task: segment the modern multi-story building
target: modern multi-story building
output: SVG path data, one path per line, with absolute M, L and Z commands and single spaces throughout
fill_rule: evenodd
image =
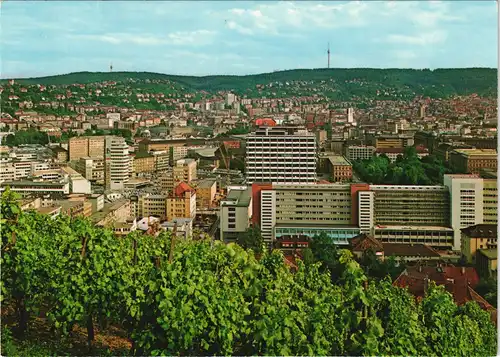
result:
M 488 224 L 498 224 L 498 200 L 497 183 L 497 179 L 483 179 L 483 223 Z
M 375 150 L 376 150 L 374 146 L 347 146 L 345 149 L 345 156 L 346 156 L 348 160 L 352 161 L 369 159 L 374 156 Z
M 449 227 L 450 223 L 450 206 L 448 189 L 443 186 L 438 186 L 374 185 L 370 185 L 370 191 L 374 192 L 374 221 L 375 225 L 389 226 L 391 225 L 424 226 L 436 226 Z
M 450 165 L 459 172 L 475 174 L 479 174 L 482 169 L 490 169 L 496 171 L 498 166 L 497 165 L 498 158 L 497 157 L 497 150 L 493 149 L 454 149 L 449 156 Z
M 475 175 L 444 175 L 444 185 L 448 187 L 450 195 L 451 210 L 450 214 L 451 220 L 451 226 L 454 231 L 454 250 L 460 250 L 461 229 L 478 224 L 483 223 L 483 209 L 484 201 L 483 196 L 484 190 L 483 179 Z
M 130 159 L 127 145 L 124 138 L 111 136 L 106 138 L 106 161 L 105 166 L 106 187 L 112 190 L 123 190 L 126 184 L 129 180 L 131 168 Z
M 317 161 L 316 152 L 316 139 L 314 134 L 301 127 L 263 127 L 248 136 L 246 146 L 246 174 L 248 183 L 259 182 L 294 183 L 312 183 L 316 182 L 316 165 Z
M 347 244 L 349 239 L 359 234 L 360 230 L 357 226 L 352 224 L 351 211 L 351 192 L 350 185 L 334 184 L 276 184 L 269 190 L 261 190 L 261 226 L 263 238 L 270 242 L 283 236 L 300 235 L 311 237 L 324 232 L 334 241 L 338 244 Z
M 251 187 L 245 186 L 228 186 L 228 193 L 225 199 L 221 200 L 220 211 L 220 239 L 225 242 L 235 241 L 239 235 L 244 233 L 250 227 L 250 223 L 252 212 L 252 202 Z

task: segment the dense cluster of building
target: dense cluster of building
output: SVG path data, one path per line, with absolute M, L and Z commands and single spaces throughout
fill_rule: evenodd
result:
M 36 114 L 35 108 L 45 103 L 33 103 L 9 96 L 10 101 L 20 106 L 14 117 L 1 114 L 2 137 L 34 125 L 54 137 L 70 129 L 79 134 L 65 142 L 0 148 L 0 188 L 9 188 L 23 195 L 23 209 L 34 209 L 54 217 L 60 214 L 89 217 L 95 225 L 112 228 L 118 237 L 139 229 L 151 235 L 167 229 L 186 239 L 203 233 L 226 242 L 236 241 L 252 227 L 258 229 L 266 245 L 281 250 L 288 256 L 297 255 L 317 235 L 325 235 L 336 244 L 351 249 L 356 256 L 371 248 L 381 257 L 393 256 L 407 262 L 434 262 L 473 263 L 482 275 L 496 272 L 498 215 L 496 130 L 491 126 L 494 110 L 484 110 L 485 101 L 473 96 L 445 101 L 433 101 L 420 98 L 410 103 L 381 101 L 369 109 L 353 109 L 350 103 L 339 103 L 335 109 L 319 97 L 272 99 L 250 99 L 226 92 L 192 103 L 192 96 L 154 99 L 176 106 L 172 111 L 139 110 L 85 103 L 71 104 L 78 113 L 76 117 L 59 118 Z M 443 181 L 432 185 L 392 185 L 363 183 L 353 168 L 354 162 L 384 155 L 394 164 L 408 147 L 414 147 L 419 159 L 431 154 L 458 173 L 444 175 Z M 129 129 L 135 136 L 128 139 L 114 135 L 89 135 L 95 129 Z M 400 286 L 408 286 L 408 274 L 419 277 L 422 271 L 407 271 L 397 281 Z M 216 136 L 236 128 L 244 128 L 250 133 Z M 68 93 L 53 102 L 48 105 L 58 107 L 69 97 Z M 140 102 L 153 100 L 152 96 L 141 93 Z M 451 268 L 448 273 L 435 279 L 458 273 Z M 110 85 L 92 90 L 105 91 Z M 199 129 L 211 127 L 209 133 Z

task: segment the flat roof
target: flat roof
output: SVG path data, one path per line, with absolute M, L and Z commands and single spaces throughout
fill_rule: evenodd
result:
M 355 229 L 359 230 L 359 227 L 355 225 L 334 225 L 328 224 L 306 223 L 287 223 L 285 224 L 276 224 L 276 228 L 293 228 L 312 229 L 316 228 L 323 229 L 339 229 L 337 230 L 346 229 Z
M 12 181 L 8 182 L 6 181 L 1 183 L 2 188 L 3 187 L 10 186 L 41 186 L 48 187 L 53 186 L 55 187 L 68 185 L 66 183 L 50 182 L 38 182 L 23 180 L 25 181 Z
M 454 151 L 460 154 L 468 156 L 472 155 L 475 156 L 489 156 L 493 155 L 497 156 L 497 150 L 493 149 L 455 149 Z
M 196 186 L 199 188 L 209 188 L 216 184 L 216 180 L 214 179 L 205 179 L 203 180 L 198 182 Z
M 331 164 L 334 165 L 338 165 L 349 166 L 352 164 L 343 156 L 339 155 L 336 155 L 332 156 L 328 156 L 328 158 Z
M 382 230 L 392 230 L 413 231 L 436 231 L 453 232 L 452 228 L 437 226 L 413 226 L 391 225 L 377 225 L 376 224 L 375 229 Z
M 244 190 L 240 190 L 236 189 L 230 190 L 226 198 L 222 200 L 221 205 L 222 206 L 248 207 L 250 205 L 251 199 L 251 187 L 249 187 Z

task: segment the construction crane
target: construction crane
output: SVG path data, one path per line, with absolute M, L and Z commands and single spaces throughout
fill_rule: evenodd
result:
M 225 166 L 226 172 L 227 170 L 226 177 L 226 190 L 230 183 L 230 171 L 229 173 L 230 167 L 230 157 L 227 151 L 227 149 L 225 143 L 222 143 L 222 144 L 219 149 L 219 151 L 222 157 Z

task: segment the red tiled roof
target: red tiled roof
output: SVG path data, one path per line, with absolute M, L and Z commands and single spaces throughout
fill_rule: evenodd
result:
M 255 125 L 258 126 L 276 126 L 276 122 L 274 119 L 270 118 L 259 118 L 261 119 L 256 119 Z
M 382 252 L 384 251 L 383 245 L 377 240 L 369 235 L 365 234 L 360 234 L 360 235 L 353 237 L 350 242 L 353 251 L 359 251 L 363 252 L 368 249 L 374 249 L 375 251 Z
M 180 182 L 174 189 L 174 195 L 177 197 L 183 196 L 185 192 L 189 192 L 194 193 L 195 191 L 193 188 L 186 183 L 184 182 Z

